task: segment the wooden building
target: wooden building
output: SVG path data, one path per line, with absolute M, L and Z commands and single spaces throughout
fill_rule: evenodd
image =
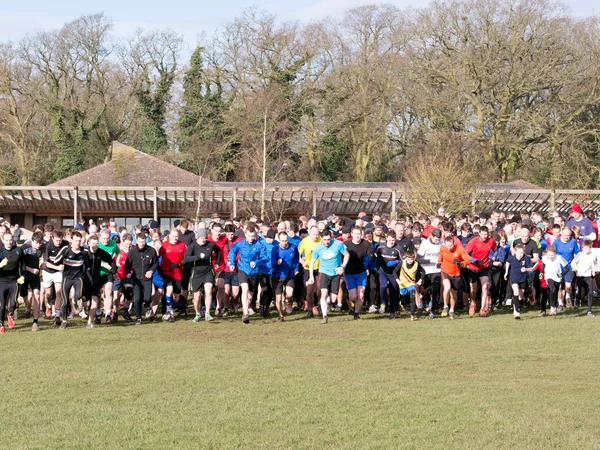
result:
M 61 228 L 71 227 L 79 218 L 94 219 L 97 223 L 113 218 L 121 225 L 131 226 L 138 223 L 144 223 L 153 218 L 160 221 L 162 228 L 170 227 L 176 218 L 201 216 L 206 217 L 217 211 L 224 217 L 247 216 L 260 213 L 260 206 L 264 195 L 265 215 L 268 219 L 303 214 L 335 214 L 355 215 L 362 211 L 394 214 L 401 211 L 406 200 L 402 183 L 306 183 L 278 182 L 268 183 L 264 190 L 261 183 L 218 183 L 209 181 L 128 146 L 115 142 L 112 147 L 112 157 L 110 161 L 47 186 L 6 186 L 0 189 L 0 214 L 12 223 L 18 223 L 29 230 L 34 224 L 50 222 Z M 520 180 L 507 184 L 492 184 L 483 187 L 474 195 L 472 205 L 474 211 L 497 209 L 506 211 L 537 210 L 550 212 L 553 208 L 566 213 L 573 203 L 580 203 L 584 209 L 600 210 L 600 191 L 553 190 L 543 189 Z

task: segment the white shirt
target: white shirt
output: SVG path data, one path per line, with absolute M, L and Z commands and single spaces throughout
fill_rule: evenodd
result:
M 436 264 L 437 264 L 441 246 L 441 241 L 437 244 L 433 244 L 430 239 L 426 239 L 421 242 L 420 249 L 416 252 L 419 256 L 418 261 L 422 266 L 426 274 L 440 273 L 441 269 L 436 269 Z
M 572 263 L 573 270 L 576 271 L 577 276 L 582 277 L 589 277 L 593 276 L 592 274 L 596 272 L 596 268 L 598 263 L 598 259 L 597 255 L 593 251 L 586 255 L 583 251 L 576 255 Z
M 544 275 L 546 280 L 553 280 L 560 283 L 562 280 L 562 274 L 564 267 L 568 266 L 567 262 L 561 255 L 556 255 L 554 260 L 550 260 L 546 255 L 542 259 L 544 266 Z

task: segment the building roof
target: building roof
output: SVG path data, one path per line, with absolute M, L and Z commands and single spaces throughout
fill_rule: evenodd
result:
M 76 186 L 80 187 L 93 186 L 113 186 L 117 187 L 132 186 L 175 187 L 199 186 L 200 177 L 193 173 L 179 168 L 160 159 L 142 152 L 132 147 L 114 141 L 112 145 L 112 157 L 110 161 L 72 176 L 63 179 L 49 186 Z

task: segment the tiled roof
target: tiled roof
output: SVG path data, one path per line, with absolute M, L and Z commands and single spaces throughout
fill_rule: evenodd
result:
M 54 183 L 50 186 L 141 186 L 164 187 L 187 187 L 198 186 L 200 176 L 177 167 L 150 155 L 115 141 L 112 146 L 112 159 L 105 163 Z

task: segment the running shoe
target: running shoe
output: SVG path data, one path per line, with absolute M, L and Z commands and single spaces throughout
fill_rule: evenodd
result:
M 292 309 L 294 310 L 298 310 L 298 304 L 297 302 L 293 302 L 292 305 Z
M 91 329 L 95 328 L 95 326 L 93 322 L 88 321 L 86 327 L 87 329 Z
M 169 315 L 169 316 L 167 320 L 169 322 L 173 322 L 175 321 L 173 312 L 172 311 Z M 210 314 L 208 313 L 206 313 L 206 316 L 210 316 Z
M 542 311 L 539 313 L 539 317 L 545 317 L 546 315 L 546 311 Z
M 137 325 L 141 325 L 142 323 L 142 319 L 140 318 L 138 319 L 137 319 L 135 324 Z
M 10 329 L 14 328 L 15 324 L 12 314 L 9 313 L 7 316 L 8 328 Z
M 279 322 L 284 322 L 284 318 L 283 316 L 279 316 L 277 320 Z
M 74 319 L 75 317 L 75 316 L 72 312 L 70 315 L 69 313 L 68 319 Z
M 242 320 L 243 323 L 245 324 L 249 324 L 250 320 L 249 321 L 249 316 L 247 315 L 243 315 Z
M 313 315 L 318 315 L 319 313 L 318 306 L 317 308 L 316 306 L 312 308 L 312 311 Z
M 327 324 L 328 322 L 328 317 L 326 316 L 322 318 L 321 323 L 322 324 Z
M 435 315 L 433 311 L 432 310 L 429 314 L 429 319 L 434 319 L 435 317 Z
M 79 314 L 80 318 L 84 320 L 88 318 L 88 316 L 83 309 Z
M 442 309 L 441 317 L 447 317 L 449 313 L 449 309 L 448 306 L 444 306 L 443 311 Z
M 487 310 L 482 308 L 481 310 L 480 308 L 479 316 L 482 317 L 486 317 L 487 315 Z
M 508 306 L 512 306 L 512 298 L 507 298 L 505 301 L 505 305 Z
M 557 309 L 558 312 L 562 312 L 564 310 L 564 306 L 563 304 L 559 304 L 558 308 Z
M 31 318 L 31 311 L 25 311 L 24 318 L 27 319 Z
M 113 324 L 113 320 L 112 315 L 109 315 L 105 317 L 105 323 L 106 325 Z
M 359 313 L 354 312 L 353 315 L 353 320 L 358 320 L 362 318 L 360 316 Z
M 390 313 L 389 318 L 389 320 L 394 320 L 396 319 L 396 315 L 394 313 Z
M 37 332 L 39 329 L 38 325 L 37 323 L 33 323 L 31 329 L 33 332 Z
M 385 314 L 386 307 L 384 302 L 380 305 L 379 312 L 381 314 Z
M 170 321 L 171 314 L 170 312 L 166 312 L 166 313 L 162 315 L 162 321 Z M 146 314 L 146 318 L 148 318 L 152 315 L 147 313 Z
M 552 316 L 556 316 L 556 309 L 555 307 L 551 307 L 549 315 Z
M 61 317 L 59 316 L 55 316 L 55 324 L 56 326 L 60 326 L 62 321 L 61 322 Z M 10 322 L 9 325 L 10 327 Z
M 4 326 L 0 326 L 0 334 L 4 334 L 5 332 L 5 328 Z
M 68 322 L 65 320 L 63 320 L 60 326 L 60 329 L 66 329 L 68 325 Z
M 45 314 L 46 318 L 50 318 L 52 314 L 52 309 L 48 307 L 49 308 L 46 308 Z
M 225 308 L 223 311 L 222 316 L 224 317 L 228 317 L 230 315 L 230 311 L 229 308 Z
M 471 302 L 469 306 L 469 316 L 473 317 L 475 315 L 476 309 L 476 302 Z
M 220 309 L 217 309 L 216 313 L 216 317 L 223 317 L 223 313 L 222 309 L 218 308 Z
M 516 311 L 514 311 L 514 319 L 519 320 L 520 318 L 520 313 Z
M 419 318 L 415 315 L 411 315 L 411 321 L 417 321 L 418 319 Z
M 196 314 L 193 320 L 193 322 L 198 323 L 201 321 L 202 316 L 200 314 Z
M 595 315 L 591 312 L 593 311 L 588 311 L 587 316 L 590 317 L 595 317 Z
M 124 310 L 123 313 L 123 318 L 128 322 L 132 322 L 133 320 L 128 310 Z
M 449 314 L 449 316 L 451 320 L 455 320 L 456 319 L 456 315 L 454 311 L 450 311 Z
M 368 312 L 371 313 L 375 313 L 379 310 L 378 309 L 376 305 L 371 305 L 369 308 Z
M 97 315 L 95 319 L 95 323 L 96 325 L 100 325 L 101 323 L 101 316 L 99 316 Z
M 421 314 L 423 311 L 423 305 L 421 304 L 422 305 L 417 305 L 417 314 Z
M 255 314 L 254 310 L 252 308 L 248 308 L 248 315 L 251 316 Z
M 312 310 L 309 310 L 305 316 L 305 318 L 309 319 L 314 317 L 315 314 L 314 314 Z
M 210 313 L 208 311 L 205 315 L 205 321 L 213 321 L 214 319 Z
M 289 316 L 290 315 L 292 314 L 294 310 L 293 306 L 288 303 L 287 303 L 286 308 L 286 312 Z

